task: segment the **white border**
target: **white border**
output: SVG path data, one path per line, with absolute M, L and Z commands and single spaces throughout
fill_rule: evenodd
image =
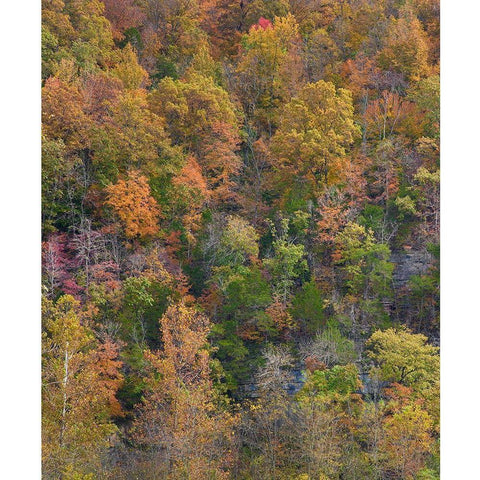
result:
M 0 274 L 1 310 L 1 339 L 0 413 L 2 420 L 0 479 L 35 479 L 41 477 L 40 394 L 40 173 L 40 0 L 21 2 L 10 0 L 0 4 L 0 13 L 2 20 L 0 91 L 2 102 L 0 121 L 1 142 L 0 235 L 2 266 Z
M 442 243 L 441 268 L 441 478 L 447 480 L 479 478 L 478 456 L 479 406 L 478 371 L 479 367 L 480 319 L 478 300 L 480 296 L 478 277 L 480 273 L 479 217 L 478 212 L 480 192 L 480 132 L 478 116 L 480 112 L 479 89 L 480 72 L 478 50 L 479 45 L 478 26 L 480 8 L 478 2 L 444 0 L 441 4 L 441 178 L 441 239 Z

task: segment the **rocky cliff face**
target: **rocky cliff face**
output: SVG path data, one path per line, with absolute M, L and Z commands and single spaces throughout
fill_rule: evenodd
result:
M 410 278 L 414 275 L 421 275 L 427 273 L 427 272 L 433 261 L 432 255 L 426 251 L 411 251 L 407 252 L 394 252 L 391 256 L 391 261 L 396 264 L 393 274 L 393 281 L 395 289 L 400 289 L 406 286 Z
M 433 255 L 426 251 L 415 250 L 407 252 L 394 252 L 391 257 L 391 261 L 396 265 L 393 274 L 393 285 L 395 293 L 395 297 L 391 312 L 392 318 L 412 328 L 417 333 L 423 333 L 429 338 L 429 342 L 435 345 L 439 345 L 439 334 L 437 325 L 439 312 L 438 298 L 436 301 L 433 294 L 427 294 L 425 305 L 417 298 L 415 301 L 408 293 L 408 285 L 412 276 L 428 274 L 430 268 L 437 263 Z

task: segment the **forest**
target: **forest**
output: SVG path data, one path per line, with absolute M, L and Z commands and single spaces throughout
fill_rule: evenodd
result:
M 440 152 L 440 0 L 42 0 L 41 78 L 42 114 L 42 399 L 42 478 L 54 480 L 429 480 L 440 479 Z

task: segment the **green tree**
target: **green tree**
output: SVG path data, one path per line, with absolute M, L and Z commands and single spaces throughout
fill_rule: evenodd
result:
M 228 375 L 229 388 L 235 389 L 238 382 L 245 382 L 251 373 L 253 365 L 258 364 L 259 343 L 269 337 L 277 334 L 273 321 L 265 312 L 272 301 L 271 287 L 263 276 L 258 266 L 247 267 L 241 266 L 234 271 L 228 266 L 215 271 L 212 280 L 219 290 L 222 296 L 221 305 L 217 312 L 217 321 L 212 330 L 212 337 L 218 348 L 216 355 L 222 363 Z
M 298 321 L 305 331 L 309 333 L 315 333 L 324 323 L 324 297 L 316 285 L 315 281 L 311 280 L 310 282 L 306 282 L 292 300 L 292 305 L 290 311 L 294 319 Z
M 391 281 L 393 270 L 393 264 L 389 262 L 390 250 L 386 244 L 376 244 L 372 231 L 351 221 L 338 235 L 336 241 L 336 249 L 334 253 L 334 260 L 344 274 L 345 284 L 350 293 L 362 296 L 365 300 L 374 296 L 381 297 L 388 297 L 391 293 Z
M 258 242 L 259 236 L 252 225 L 242 218 L 238 216 L 229 216 L 225 227 L 222 233 L 218 250 L 216 255 L 218 258 L 217 263 L 221 264 L 225 264 L 233 266 L 245 264 L 251 258 L 257 258 L 259 251 Z
M 409 96 L 425 114 L 425 116 L 428 122 L 426 129 L 427 136 L 438 138 L 440 133 L 440 75 L 433 75 L 419 81 L 417 85 L 412 89 Z
M 392 292 L 391 287 L 394 264 L 389 261 L 390 255 L 390 249 L 386 244 L 376 243 L 372 231 L 351 221 L 336 237 L 336 248 L 332 257 L 340 272 L 341 287 L 345 295 L 343 299 L 344 307 L 352 313 L 351 321 L 355 323 L 360 320 L 359 325 L 367 329 L 384 321 L 387 317 L 383 303 L 391 300 Z
M 289 219 L 282 219 L 281 224 L 281 231 L 277 232 L 276 228 L 271 223 L 271 230 L 274 238 L 273 243 L 273 256 L 264 260 L 264 264 L 272 275 L 272 282 L 274 287 L 274 291 L 279 295 L 285 305 L 296 279 L 306 272 L 308 268 L 305 258 L 305 250 L 303 245 L 297 245 L 293 243 L 288 234 L 289 228 Z
M 439 348 L 427 343 L 427 337 L 421 334 L 414 334 L 405 329 L 395 329 L 391 328 L 384 331 L 375 331 L 367 342 L 368 356 L 372 359 L 381 379 L 390 382 L 397 382 L 410 387 L 416 392 L 420 394 L 437 383 L 439 378 L 440 359 L 438 354 Z

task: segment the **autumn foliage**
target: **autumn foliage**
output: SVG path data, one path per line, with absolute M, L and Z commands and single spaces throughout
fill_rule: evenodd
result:
M 160 214 L 160 209 L 158 205 L 151 195 L 150 189 L 147 178 L 139 174 L 139 172 L 131 171 L 126 180 L 119 180 L 117 183 L 106 188 L 107 197 L 106 204 L 111 207 L 120 220 L 124 228 L 125 235 L 129 238 L 143 238 L 157 234 L 159 232 L 158 221 Z
M 380 1 L 362 0 L 46 0 L 42 2 L 42 466 L 45 479 L 286 480 L 414 480 L 439 478 L 440 138 L 439 0 Z

